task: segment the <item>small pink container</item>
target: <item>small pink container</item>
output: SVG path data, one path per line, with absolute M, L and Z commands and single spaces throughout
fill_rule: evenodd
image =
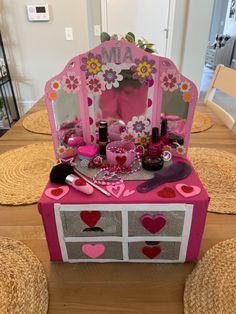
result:
M 106 156 L 108 163 L 122 166 L 127 167 L 129 167 L 133 162 L 135 160 L 136 154 L 135 148 L 136 148 L 134 143 L 126 141 L 113 141 L 106 146 Z

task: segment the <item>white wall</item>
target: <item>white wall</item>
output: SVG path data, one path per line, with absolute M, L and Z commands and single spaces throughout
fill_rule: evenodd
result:
M 186 26 L 186 33 L 183 54 L 183 60 L 181 69 L 182 73 L 190 79 L 199 87 L 201 82 L 202 73 L 204 65 L 205 56 L 209 33 L 211 21 L 212 12 L 213 8 L 213 0 L 189 0 L 188 9 L 188 16 Z
M 89 47 L 88 34 L 88 26 L 86 0 L 47 0 L 50 7 L 51 19 L 49 22 L 29 22 L 27 19 L 25 5 L 35 3 L 43 3 L 37 0 L 2 0 L 0 3 L 0 25 L 9 61 L 9 65 L 12 77 L 15 84 L 18 103 L 30 104 L 40 98 L 44 93 L 44 86 L 47 80 L 62 70 L 65 64 L 74 56 L 80 53 L 87 51 Z M 64 28 L 68 26 L 72 27 L 74 32 L 74 41 L 66 41 Z

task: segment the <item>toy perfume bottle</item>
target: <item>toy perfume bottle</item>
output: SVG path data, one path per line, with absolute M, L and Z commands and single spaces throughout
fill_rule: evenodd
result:
M 164 118 L 163 118 L 161 122 L 161 135 L 159 139 L 161 140 L 159 141 L 163 143 L 163 145 L 168 145 L 168 138 L 167 134 L 168 128 L 168 120 Z
M 108 126 L 106 121 L 101 121 L 99 127 L 99 154 L 102 156 L 106 156 L 106 147 L 108 143 Z
M 159 129 L 157 127 L 153 127 L 152 130 L 152 141 L 148 144 L 147 155 L 150 156 L 160 156 L 162 154 L 163 148 L 163 143 L 159 141 Z

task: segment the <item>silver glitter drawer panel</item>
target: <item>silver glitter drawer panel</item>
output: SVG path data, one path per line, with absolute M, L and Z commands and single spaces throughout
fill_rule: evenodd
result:
M 185 211 L 176 211 L 171 211 L 128 211 L 128 232 L 129 236 L 150 236 L 154 235 L 159 236 L 181 236 L 182 234 L 185 215 Z M 163 217 L 165 221 L 164 226 L 158 227 L 158 219 Z M 144 220 L 142 223 L 142 218 L 149 216 L 150 218 L 150 223 L 145 224 Z M 154 232 L 151 231 L 153 226 L 154 228 Z M 157 226 L 157 228 L 154 227 Z
M 123 260 L 122 242 L 114 242 L 110 241 L 104 242 L 99 242 L 99 239 L 95 239 L 98 241 L 92 242 L 65 242 L 68 259 L 69 260 L 71 261 L 76 260 L 92 260 L 96 261 L 96 259 L 103 260 L 111 259 L 112 260 Z
M 86 211 L 62 211 L 60 214 L 62 223 L 63 231 L 65 237 L 88 237 L 111 236 L 122 236 L 122 226 L 121 211 L 99 211 L 100 217 L 96 223 L 92 226 L 93 224 L 89 226 L 81 217 L 81 213 Z M 89 215 L 92 215 L 92 211 L 90 210 Z M 90 217 L 88 215 L 88 221 Z
M 174 242 L 160 241 L 162 242 L 154 241 L 142 241 L 138 242 L 132 242 L 128 243 L 128 256 L 130 260 L 139 260 L 137 259 L 146 260 L 160 260 L 177 261 L 179 260 L 179 256 L 181 244 L 180 242 Z

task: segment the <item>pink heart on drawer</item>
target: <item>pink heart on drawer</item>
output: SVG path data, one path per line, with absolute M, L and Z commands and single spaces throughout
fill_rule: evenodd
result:
M 144 214 L 140 219 L 143 226 L 146 229 L 150 232 L 154 234 L 161 230 L 165 225 L 166 224 L 166 220 L 164 216 L 157 214 L 158 215 L 154 215 Z
M 105 246 L 102 244 L 84 244 L 82 247 L 82 249 L 83 253 L 90 257 L 91 258 L 95 259 L 96 258 L 100 256 L 104 253 L 105 249 Z
M 69 187 L 67 186 L 61 186 L 54 188 L 50 188 L 46 189 L 44 193 L 45 193 L 46 196 L 52 199 L 57 200 L 58 200 L 65 196 L 69 191 Z
M 184 197 L 186 198 L 195 196 L 199 194 L 200 194 L 201 190 L 201 188 L 197 186 L 191 185 L 181 184 L 177 184 L 176 186 L 176 190 Z

